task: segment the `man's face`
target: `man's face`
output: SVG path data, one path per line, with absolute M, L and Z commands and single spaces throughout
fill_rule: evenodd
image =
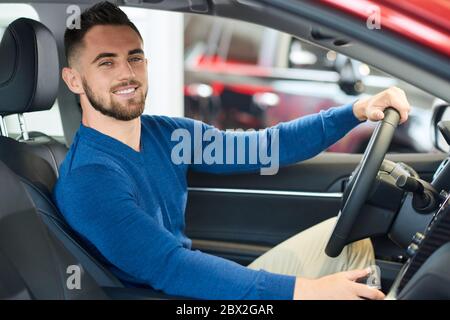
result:
M 133 29 L 127 26 L 104 26 L 100 25 L 94 27 L 86 33 L 82 46 L 79 51 L 79 56 L 75 58 L 75 64 L 78 64 L 84 92 L 80 99 L 87 99 L 93 108 L 105 115 L 124 121 L 128 121 L 138 117 L 143 113 L 148 88 L 147 71 L 147 62 L 145 58 L 140 37 Z

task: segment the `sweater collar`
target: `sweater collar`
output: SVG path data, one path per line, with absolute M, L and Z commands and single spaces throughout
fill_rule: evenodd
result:
M 144 151 L 144 147 L 143 136 L 144 129 L 141 122 L 140 152 L 135 150 L 126 144 L 120 141 L 93 128 L 83 125 L 83 123 L 80 123 L 79 133 L 81 137 L 86 137 L 87 141 L 92 143 L 105 149 L 109 152 L 114 153 L 118 153 L 124 155 L 129 155 L 133 157 L 141 157 Z

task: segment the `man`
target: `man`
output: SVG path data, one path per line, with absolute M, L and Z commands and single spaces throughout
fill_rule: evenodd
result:
M 383 293 L 355 281 L 368 273 L 366 267 L 374 263 L 373 247 L 368 239 L 349 244 L 338 258 L 331 259 L 324 254 L 324 247 L 335 220 L 329 220 L 303 232 L 274 248 L 247 267 L 191 249 L 191 242 L 184 234 L 184 213 L 187 197 L 187 169 L 217 173 L 255 171 L 262 167 L 261 162 L 240 164 L 173 163 L 172 152 L 177 143 L 172 138 L 173 132 L 181 129 L 193 135 L 198 128 L 203 132 L 211 130 L 221 137 L 239 134 L 220 131 L 202 123 L 188 119 L 157 116 L 142 116 L 147 90 L 147 62 L 142 47 L 142 39 L 137 29 L 120 9 L 106 1 L 92 7 L 81 15 L 81 29 L 65 30 L 65 47 L 69 66 L 63 69 L 62 76 L 69 89 L 79 96 L 82 109 L 82 122 L 61 169 L 60 177 L 54 191 L 55 201 L 68 222 L 86 243 L 110 268 L 124 282 L 131 285 L 147 285 L 173 295 L 198 298 L 217 299 L 383 299 Z M 359 123 L 367 119 L 380 120 L 386 107 L 391 106 L 399 110 L 402 122 L 406 121 L 410 107 L 403 92 L 395 87 L 370 98 L 282 124 L 261 132 L 240 133 L 247 139 L 259 138 L 259 146 L 267 145 L 273 136 L 279 136 L 279 160 L 281 165 L 297 162 L 312 157 L 334 143 Z

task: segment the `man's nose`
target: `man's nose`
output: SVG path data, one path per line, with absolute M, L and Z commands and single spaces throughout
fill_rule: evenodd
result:
M 120 73 L 120 79 L 130 79 L 135 77 L 135 73 L 131 65 L 128 61 L 125 61 L 125 62 L 121 64 Z

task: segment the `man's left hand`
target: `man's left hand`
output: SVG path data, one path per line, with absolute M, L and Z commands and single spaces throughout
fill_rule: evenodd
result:
M 404 123 L 407 119 L 411 108 L 407 99 L 404 91 L 396 87 L 392 87 L 371 97 L 355 102 L 353 106 L 353 113 L 361 121 L 367 120 L 376 121 L 382 120 L 384 117 L 384 109 L 391 107 L 395 108 L 400 114 L 400 124 Z

